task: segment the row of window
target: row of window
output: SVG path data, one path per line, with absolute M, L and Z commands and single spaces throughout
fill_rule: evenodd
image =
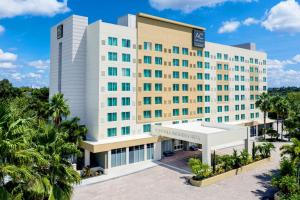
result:
M 117 128 L 115 127 L 113 128 L 108 128 L 107 131 L 107 135 L 108 137 L 112 137 L 117 136 Z M 121 135 L 129 135 L 130 133 L 130 126 L 123 126 L 125 127 L 121 127 Z
M 118 76 L 118 68 L 116 67 L 108 67 L 108 76 Z M 122 76 L 129 77 L 131 76 L 131 72 L 130 68 L 122 68 L 121 71 Z
M 108 52 L 108 60 L 111 61 L 118 61 L 118 53 L 116 52 Z M 126 53 L 123 53 L 121 54 L 122 62 L 131 62 L 131 54 Z
M 107 113 L 107 121 L 110 122 L 117 121 L 117 112 L 113 112 L 111 113 Z M 130 120 L 130 112 L 121 112 L 121 120 L 123 121 Z
M 108 45 L 113 46 L 118 46 L 118 38 L 114 37 L 108 37 Z M 122 47 L 129 48 L 131 47 L 131 43 L 130 39 L 126 39 L 124 37 L 121 41 L 122 45 Z
M 112 106 L 117 106 L 118 104 L 118 98 L 116 97 L 109 97 L 107 100 L 107 106 L 111 107 Z M 122 97 L 121 100 L 121 105 L 124 106 L 130 106 L 131 102 L 131 101 L 130 97 Z
M 108 82 L 107 89 L 109 91 L 118 91 L 118 83 L 116 82 Z M 131 91 L 131 87 L 130 83 L 121 83 L 121 90 L 124 91 Z

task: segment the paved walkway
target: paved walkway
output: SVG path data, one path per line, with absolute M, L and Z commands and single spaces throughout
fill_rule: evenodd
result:
M 74 193 L 73 198 L 74 200 L 81 199 L 96 200 L 100 199 L 113 200 L 129 200 L 146 200 L 150 199 L 161 200 L 177 200 L 188 199 L 211 200 L 239 200 L 270 199 L 266 197 L 271 197 L 274 191 L 268 184 L 271 178 L 270 175 L 270 171 L 278 169 L 280 159 L 279 152 L 279 144 L 276 144 L 277 148 L 276 152 L 272 153 L 272 162 L 266 164 L 255 170 L 226 179 L 215 184 L 202 188 L 194 187 L 186 183 L 186 177 L 191 175 L 182 171 L 176 171 L 176 169 L 165 166 L 158 166 L 136 173 L 108 181 L 85 186 L 76 187 Z

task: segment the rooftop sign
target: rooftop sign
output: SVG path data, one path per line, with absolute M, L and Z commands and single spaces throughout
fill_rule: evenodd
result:
M 201 48 L 205 48 L 205 32 L 202 30 L 197 29 L 193 29 L 192 38 L 192 45 L 195 47 Z

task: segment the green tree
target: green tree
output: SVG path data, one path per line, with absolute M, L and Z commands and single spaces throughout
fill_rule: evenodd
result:
M 266 123 L 267 113 L 270 112 L 271 108 L 271 104 L 270 97 L 267 93 L 262 93 L 259 97 L 259 98 L 256 102 L 256 107 L 260 109 L 263 113 L 264 123 L 264 131 L 263 129 L 264 140 L 266 137 Z
M 13 98 L 20 95 L 20 90 L 19 92 L 18 88 L 14 88 L 12 84 L 6 79 L 4 79 L 0 81 L 0 99 L 2 99 L 0 100 Z
M 64 98 L 63 94 L 59 93 L 57 93 L 50 99 L 49 108 L 49 114 L 51 117 L 53 121 L 56 126 L 60 125 L 61 122 L 63 117 L 67 117 L 70 113 L 69 107 L 67 104 L 65 99 Z
M 297 138 L 293 138 L 291 139 L 292 143 L 290 146 L 290 144 L 284 145 L 281 147 L 281 152 L 282 150 L 281 154 L 282 156 L 285 155 L 289 155 L 291 160 L 295 163 L 299 163 L 300 161 L 300 140 L 297 139 Z

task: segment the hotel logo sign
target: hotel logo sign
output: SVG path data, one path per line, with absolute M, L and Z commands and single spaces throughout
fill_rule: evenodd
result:
M 61 39 L 63 36 L 63 24 L 59 25 L 57 27 L 57 39 Z
M 205 32 L 201 30 L 197 29 L 193 29 L 192 38 L 192 42 L 194 47 L 203 48 L 205 48 Z

